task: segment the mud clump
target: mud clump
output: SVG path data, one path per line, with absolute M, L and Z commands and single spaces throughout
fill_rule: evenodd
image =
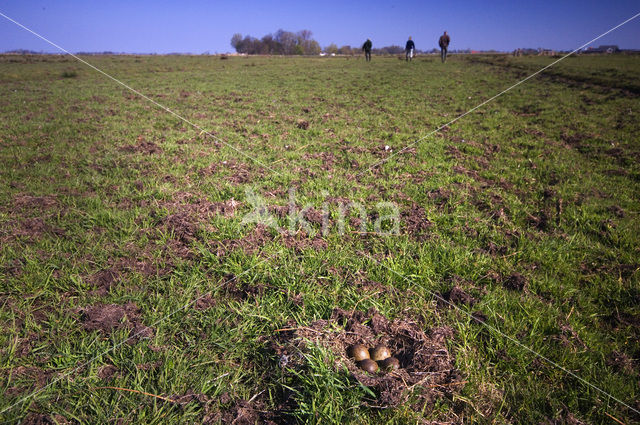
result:
M 443 210 L 448 203 L 451 198 L 453 194 L 450 190 L 439 188 L 428 192 L 427 195 L 430 200 L 434 201 L 437 206 L 439 210 Z
M 194 309 L 198 310 L 199 311 L 204 311 L 209 309 L 213 307 L 217 304 L 217 300 L 216 299 L 212 297 L 210 293 L 208 293 L 196 299 L 196 301 L 194 304 Z
M 618 372 L 622 372 L 628 374 L 633 374 L 638 366 L 638 360 L 635 360 L 629 356 L 625 353 L 620 351 L 613 351 L 606 360 L 606 364 L 613 369 Z
M 171 201 L 162 202 L 161 205 L 171 212 L 170 214 L 160 221 L 169 227 L 173 227 L 180 233 L 186 233 L 188 241 L 195 237 L 196 230 L 203 223 L 210 231 L 216 231 L 213 227 L 207 224 L 203 218 L 208 218 L 220 214 L 229 217 L 233 216 L 241 203 L 233 199 L 217 202 L 211 202 L 194 194 L 187 192 L 179 192 L 174 194 Z
M 218 242 L 218 246 L 215 248 L 217 257 L 228 255 L 228 253 L 237 249 L 241 249 L 245 254 L 250 255 L 255 253 L 268 243 L 274 240 L 274 238 L 269 231 L 263 224 L 258 224 L 253 230 L 243 237 L 239 239 L 228 239 Z
M 328 222 L 328 216 L 319 211 L 312 207 L 304 210 L 304 218 L 313 224 L 321 226 L 325 220 Z
M 232 171 L 230 175 L 226 177 L 226 180 L 234 184 L 242 184 L 247 183 L 252 181 L 256 178 L 261 177 L 264 173 L 262 169 L 257 170 L 253 170 L 250 165 L 243 163 L 238 162 L 234 160 L 230 160 L 228 161 L 224 161 L 221 163 L 227 170 Z
M 376 407 L 395 407 L 407 402 L 412 395 L 417 402 L 415 406 L 416 410 L 421 409 L 447 394 L 460 388 L 461 379 L 454 366 L 455 360 L 446 347 L 446 341 L 454 336 L 451 328 L 434 328 L 425 332 L 424 325 L 408 318 L 390 320 L 372 308 L 366 313 L 358 311 L 350 312 L 337 308 L 332 313 L 330 319 L 316 321 L 308 327 L 300 328 L 279 335 L 280 340 L 274 343 L 274 349 L 279 356 L 305 349 L 303 340 L 308 340 L 331 349 L 336 355 L 336 370 L 347 368 L 353 379 L 370 388 L 377 394 Z M 348 356 L 348 348 L 358 343 L 371 348 L 383 343 L 399 361 L 399 369 L 385 373 L 369 373 L 360 369 L 353 359 Z
M 545 231 L 549 230 L 550 217 L 547 211 L 541 210 L 534 215 L 528 214 L 527 221 L 529 225 L 541 231 Z
M 141 141 L 139 137 L 138 143 L 134 145 L 127 145 L 120 148 L 121 151 L 131 153 L 141 153 L 149 155 L 154 154 L 159 154 L 163 153 L 163 149 L 154 142 L 145 141 L 143 138 Z
M 90 281 L 97 289 L 93 292 L 97 295 L 106 295 L 119 279 L 120 277 L 118 272 L 112 269 L 106 269 L 98 272 L 93 275 L 90 279 Z
M 513 273 L 502 281 L 503 286 L 507 289 L 518 291 L 523 291 L 528 283 L 525 277 L 519 273 Z
M 15 209 L 26 210 L 31 210 L 44 211 L 52 209 L 58 207 L 58 202 L 55 196 L 51 195 L 39 196 L 34 196 L 26 194 L 19 194 L 14 197 L 13 202 L 13 206 Z
M 619 206 L 617 205 L 613 205 L 608 208 L 608 211 L 616 217 L 619 218 L 623 218 L 625 217 L 625 213 L 623 209 Z
M 51 416 L 44 414 L 31 412 L 22 420 L 21 425 L 50 425 L 67 424 L 71 422 L 67 420 L 64 416 L 58 414 Z
M 417 204 L 413 204 L 410 209 L 406 210 L 401 213 L 401 218 L 407 233 L 417 240 L 425 240 L 429 238 L 428 231 L 433 227 L 433 223 L 428 218 L 425 209 Z
M 16 377 L 25 378 L 33 381 L 33 388 L 40 388 L 44 387 L 48 383 L 54 372 L 50 370 L 45 370 L 35 366 L 17 366 L 11 373 Z M 15 387 L 7 391 L 13 393 L 21 393 L 23 388 L 15 388 Z
M 123 306 L 115 304 L 106 305 L 98 304 L 81 310 L 81 319 L 84 329 L 89 330 L 98 330 L 109 333 L 112 329 L 122 327 L 123 319 L 127 321 L 138 316 L 139 310 L 135 304 L 130 303 Z
M 331 152 L 320 152 L 318 153 L 308 153 L 303 156 L 303 159 L 308 161 L 311 160 L 319 160 L 323 163 L 318 167 L 325 171 L 331 171 L 336 163 L 337 159 L 335 155 Z
M 236 276 L 232 275 L 228 275 L 221 281 L 221 288 L 223 289 L 227 296 L 240 300 L 246 300 L 250 298 L 254 298 L 262 295 L 267 287 L 267 285 L 259 283 L 254 285 L 244 283 L 238 280 Z
M 281 240 L 284 246 L 288 248 L 293 249 L 300 253 L 309 248 L 318 251 L 325 250 L 328 246 L 326 241 L 318 234 L 312 237 L 301 231 L 293 235 L 288 232 L 280 232 Z
M 14 230 L 11 236 L 14 238 L 24 238 L 33 242 L 40 238 L 46 234 L 50 234 L 56 237 L 62 237 L 65 233 L 64 229 L 52 226 L 45 222 L 43 218 L 39 217 L 34 218 L 26 218 L 19 224 L 15 224 Z M 7 226 L 7 228 L 14 227 L 12 226 Z
M 204 417 L 202 423 L 208 425 L 218 424 L 249 425 L 259 424 L 270 425 L 274 425 L 277 423 L 288 423 L 276 412 L 266 411 L 264 402 L 257 400 L 236 400 L 230 407 L 223 411 L 217 411 L 209 413 Z
M 84 329 L 88 331 L 99 331 L 105 334 L 109 334 L 117 329 L 126 328 L 131 330 L 130 336 L 135 340 L 152 337 L 154 333 L 154 329 L 144 325 L 140 317 L 140 311 L 135 303 L 128 303 L 124 305 L 112 304 L 99 304 L 79 309 L 80 317 L 79 319 Z
M 116 366 L 112 365 L 105 365 L 101 367 L 100 367 L 97 372 L 97 377 L 103 380 L 107 380 L 111 378 L 118 372 L 118 368 Z
M 451 304 L 460 305 L 460 304 L 472 306 L 476 303 L 476 299 L 472 296 L 457 286 L 454 286 L 451 290 L 447 291 L 442 297 Z
M 471 313 L 471 317 L 475 320 L 474 321 L 479 324 L 487 322 L 488 317 L 483 313 L 479 311 L 478 311 Z
M 166 228 L 172 232 L 181 242 L 188 244 L 195 240 L 198 230 L 198 225 L 191 217 L 184 213 L 174 213 L 176 214 L 171 214 L 162 219 L 162 222 Z

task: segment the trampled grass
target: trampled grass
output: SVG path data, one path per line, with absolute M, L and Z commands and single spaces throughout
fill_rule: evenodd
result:
M 551 62 L 553 58 L 455 57 L 443 65 L 434 57 L 419 57 L 410 64 L 395 58 L 313 58 L 113 56 L 84 59 L 210 132 L 210 137 L 67 56 L 0 56 L 0 382 L 0 418 L 6 422 L 57 423 L 368 423 L 603 423 L 640 421 L 639 414 L 480 323 L 485 322 L 638 411 L 640 359 L 640 275 L 639 56 L 572 57 L 397 155 L 403 148 Z M 400 377 L 360 375 L 344 352 L 344 343 L 385 340 L 400 353 Z M 289 235 L 289 198 L 295 197 L 295 212 L 306 209 L 308 228 L 294 222 Z M 340 203 L 356 202 L 340 228 Z M 271 220 L 268 227 L 254 223 L 260 212 Z M 323 234 L 322 215 L 328 215 L 331 227 Z M 395 205 L 400 219 L 389 219 Z M 376 232 L 377 221 L 388 234 Z

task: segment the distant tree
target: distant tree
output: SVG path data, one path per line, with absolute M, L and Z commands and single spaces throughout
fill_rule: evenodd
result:
M 338 53 L 338 48 L 336 44 L 335 43 L 331 43 L 331 44 L 325 47 L 325 52 L 329 54 L 334 54 Z
M 242 41 L 243 38 L 241 34 L 239 33 L 237 33 L 233 35 L 231 39 L 231 46 L 238 52 L 239 52 L 238 47 Z
M 273 34 L 266 34 L 261 40 L 263 46 L 263 50 L 267 54 L 282 54 L 282 46 L 274 38 Z
M 312 32 L 309 30 L 301 30 L 296 33 L 297 40 L 297 44 L 302 47 L 303 54 L 308 55 L 315 55 L 320 53 L 320 46 L 316 41 L 312 39 Z
M 305 54 L 312 55 L 319 55 L 322 50 L 320 45 L 319 44 L 316 40 L 311 40 L 308 46 L 308 50 Z
M 371 51 L 375 54 L 390 55 L 394 55 L 399 54 L 404 52 L 404 48 L 400 46 L 394 45 L 390 46 L 386 46 L 381 48 L 374 49 Z
M 352 47 L 348 45 L 344 45 L 338 49 L 338 53 L 344 55 L 353 55 L 354 53 Z
M 248 35 L 243 37 L 240 33 L 234 34 L 231 40 L 231 44 L 238 53 L 255 54 L 315 55 L 320 54 L 321 48 L 317 41 L 312 39 L 312 32 L 308 30 L 302 30 L 295 33 L 280 29 L 272 34 L 267 34 L 260 39 Z
M 295 34 L 291 32 L 285 31 L 281 29 L 275 33 L 275 40 L 282 46 L 283 54 L 288 55 L 296 54 L 295 49 L 296 49 L 297 41 Z
M 305 30 L 307 29 L 299 31 L 298 32 L 296 35 L 297 35 L 299 39 L 304 40 L 302 41 L 311 40 L 312 34 L 313 33 L 309 30 Z

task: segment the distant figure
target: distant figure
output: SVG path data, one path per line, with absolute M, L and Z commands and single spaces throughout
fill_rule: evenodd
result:
M 415 46 L 411 36 L 409 36 L 409 38 L 407 42 L 406 43 L 405 49 L 406 57 L 406 61 L 411 61 L 414 54 Z
M 446 31 L 444 31 L 444 33 L 439 39 L 439 45 L 441 49 L 441 58 L 443 64 L 446 60 L 446 59 L 448 48 L 450 42 L 450 38 Z
M 371 55 L 372 43 L 370 39 L 367 39 L 364 43 L 362 47 L 362 49 L 365 53 L 365 58 L 367 62 L 370 61 L 371 61 Z

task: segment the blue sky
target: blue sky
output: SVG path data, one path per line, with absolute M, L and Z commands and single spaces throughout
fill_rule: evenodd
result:
M 70 51 L 106 51 L 140 53 L 166 53 L 173 52 L 210 53 L 231 51 L 230 38 L 235 33 L 260 37 L 280 28 L 291 31 L 309 29 L 322 47 L 332 44 L 360 46 L 368 36 L 377 47 L 394 44 L 403 44 L 411 34 L 418 49 L 428 50 L 437 46 L 437 37 L 446 29 L 451 35 L 451 49 L 482 49 L 512 50 L 518 47 L 542 47 L 563 50 L 574 49 L 640 11 L 640 0 L 591 1 L 587 0 L 489 1 L 342 1 L 310 2 L 285 0 L 275 1 L 239 0 L 235 1 L 93 0 L 2 0 L 0 4 L 0 11 Z M 58 50 L 0 16 L 0 52 L 18 48 L 49 52 Z M 640 48 L 640 16 L 633 21 L 593 44 L 617 44 L 623 48 Z

